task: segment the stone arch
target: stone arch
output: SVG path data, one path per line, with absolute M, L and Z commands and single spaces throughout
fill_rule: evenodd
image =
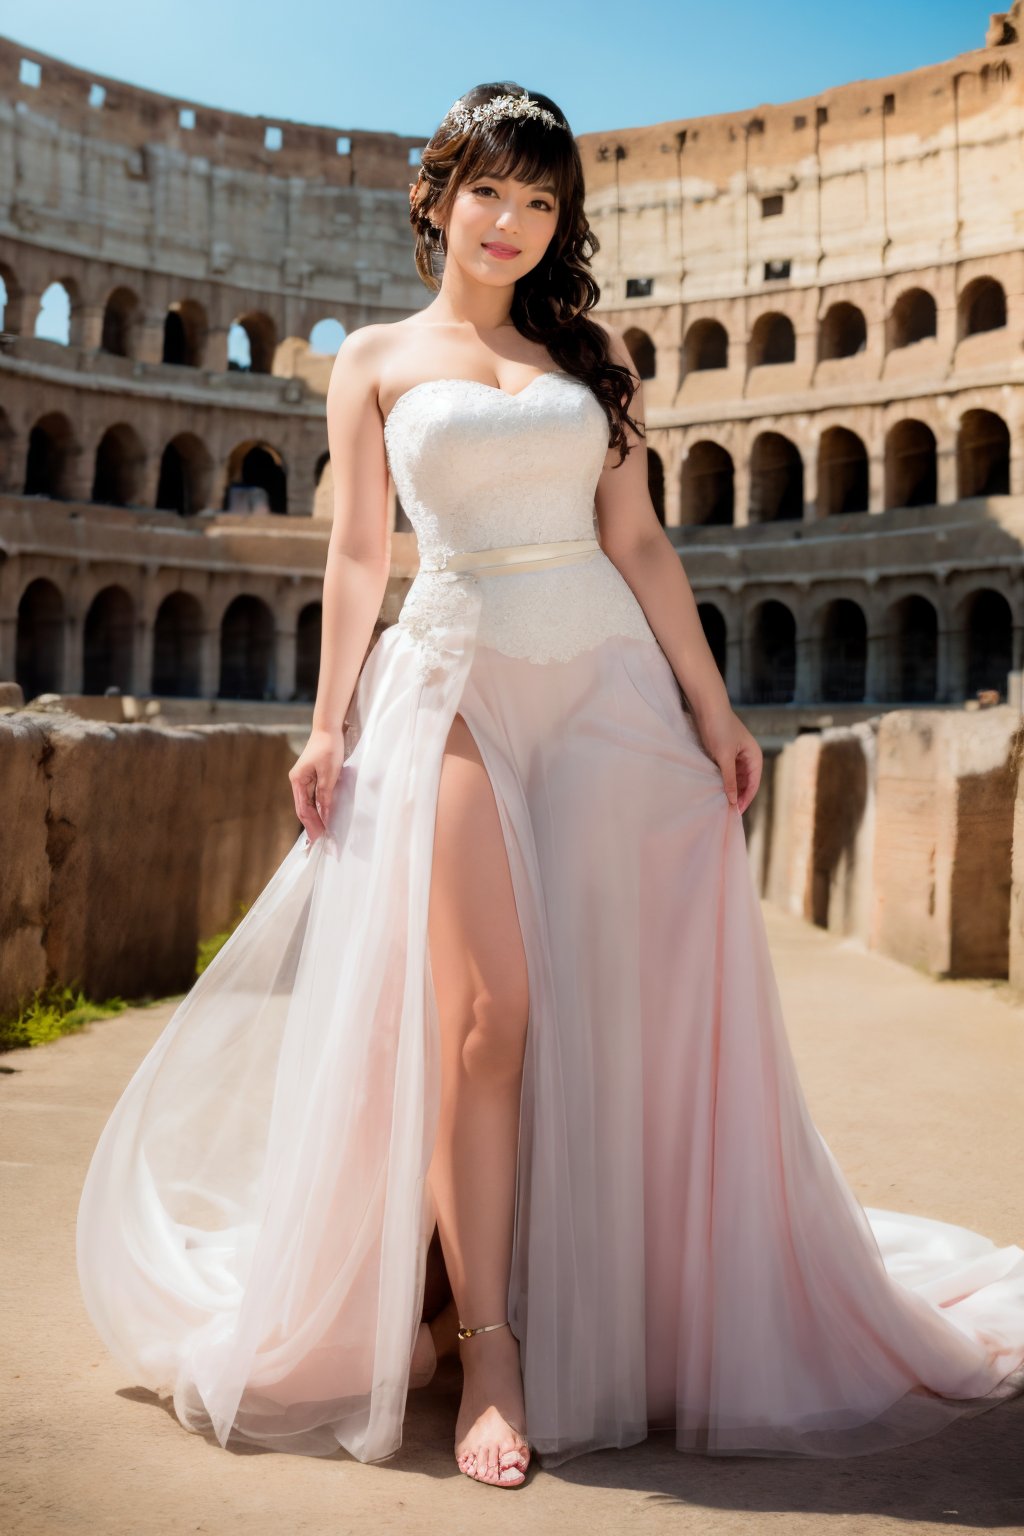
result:
M 173 302 L 165 314 L 162 362 L 166 364 L 198 368 L 202 366 L 208 334 L 208 325 L 206 313 L 202 305 L 191 298 Z
M 937 447 L 935 435 L 928 425 L 918 420 L 908 418 L 893 424 L 885 439 L 885 504 L 888 509 L 936 504 L 938 499 L 937 480 Z
M 744 671 L 748 681 L 746 692 L 749 703 L 788 703 L 794 699 L 796 672 L 796 622 L 791 609 L 779 599 L 769 598 L 761 601 L 751 609 L 747 623 L 747 666 Z
M 229 603 L 222 617 L 220 628 L 220 669 L 218 697 L 265 700 L 274 697 L 274 624 L 272 612 L 264 600 L 251 594 L 240 594 Z
M 755 322 L 750 337 L 750 367 L 792 363 L 796 357 L 796 338 L 793 323 L 789 316 L 777 311 L 770 311 L 759 316 Z
M 296 650 L 295 699 L 305 701 L 315 700 L 318 682 L 321 645 L 322 605 L 318 600 L 306 604 L 298 613 L 296 625 Z
M 162 454 L 156 500 L 157 509 L 174 511 L 183 516 L 195 515 L 210 505 L 214 466 L 212 457 L 203 442 L 193 432 L 178 433 L 165 447 Z
M 817 474 L 818 494 L 817 508 L 819 516 L 868 511 L 869 501 L 869 466 L 867 449 L 859 436 L 847 428 L 835 426 L 823 432 L 819 441 Z
M 136 339 L 142 316 L 141 308 L 137 294 L 127 286 L 117 286 L 108 296 L 104 307 L 101 336 L 100 349 L 110 354 L 127 358 L 134 357 L 136 350 Z
M 684 369 L 686 373 L 728 368 L 729 346 L 728 334 L 724 326 L 714 318 L 697 319 L 688 329 L 684 341 Z
M 33 425 L 29 433 L 23 494 L 45 497 L 58 500 L 70 499 L 72 488 L 72 472 L 78 448 L 70 421 L 61 412 L 52 412 L 42 417 Z
M 637 327 L 630 327 L 623 334 L 623 339 L 640 379 L 654 379 L 656 372 L 656 348 L 648 333 Z
M 262 311 L 250 311 L 236 317 L 229 331 L 229 353 L 237 349 L 242 337 L 248 352 L 248 364 L 242 364 L 229 355 L 228 368 L 258 374 L 272 374 L 277 342 L 276 327 L 271 317 Z M 232 347 L 233 336 L 236 346 Z
M 958 304 L 958 331 L 959 339 L 984 332 L 1005 327 L 1007 323 L 1007 311 L 1005 290 L 998 280 L 990 276 L 979 276 L 969 283 L 961 293 Z
M 887 698 L 892 703 L 914 703 L 935 702 L 938 682 L 938 615 L 934 604 L 922 594 L 912 592 L 903 596 L 890 605 L 885 615 L 886 651 L 888 661 Z
M 982 409 L 973 409 L 965 412 L 960 421 L 957 439 L 958 498 L 1005 495 L 1010 492 L 1010 434 L 1006 423 L 996 413 Z
M 731 456 L 725 448 L 710 440 L 701 440 L 691 445 L 683 462 L 681 474 L 682 523 L 686 525 L 728 526 L 734 523 L 734 464 Z
M 728 628 L 726 619 L 720 608 L 712 602 L 702 601 L 697 604 L 697 610 L 706 640 L 722 678 L 726 677 L 728 641 Z
M 132 648 L 134 613 L 132 600 L 126 589 L 118 584 L 110 584 L 95 594 L 86 613 L 83 626 L 83 693 L 88 694 L 102 694 L 111 688 L 123 693 L 130 693 L 132 688 Z
M 68 279 L 59 279 L 51 282 L 42 293 L 33 328 L 33 335 L 37 338 L 68 346 L 72 341 L 76 316 L 77 286 Z
M 896 350 L 913 345 L 920 341 L 937 337 L 937 307 L 935 299 L 931 293 L 921 287 L 913 287 L 902 292 L 896 299 L 889 316 L 887 328 L 887 345 L 890 350 Z
M 802 519 L 804 504 L 804 474 L 802 458 L 798 449 L 788 438 L 776 432 L 767 431 L 759 434 L 752 445 L 750 467 L 750 498 L 749 519 L 750 523 Z
M 12 335 L 20 334 L 22 319 L 23 292 L 15 271 L 7 262 L 0 261 L 0 284 L 3 290 L 3 301 L 0 307 L 0 328 Z
M 63 679 L 63 660 L 65 605 L 62 593 L 52 581 L 44 577 L 38 577 L 28 583 L 19 600 L 16 624 L 15 677 L 27 701 L 42 693 L 60 691 Z
M 822 611 L 820 621 L 820 696 L 823 702 L 860 702 L 865 698 L 867 670 L 867 623 L 864 611 L 860 604 L 848 597 L 839 597 L 829 601 Z
M 230 455 L 227 481 L 222 508 L 229 511 L 265 511 L 287 514 L 287 472 L 281 452 L 264 441 L 250 439 L 236 446 Z
M 316 321 L 311 327 L 307 341 L 309 351 L 315 354 L 332 356 L 336 354 L 347 334 L 344 325 L 335 316 L 325 316 Z
M 1002 592 L 988 587 L 976 589 L 969 593 L 962 607 L 963 620 L 964 674 L 966 697 L 974 697 L 979 690 L 996 689 L 1005 702 L 1007 695 L 1007 676 L 1012 667 L 1013 614 L 1010 603 Z
M 818 354 L 821 361 L 851 357 L 865 350 L 867 345 L 867 328 L 864 313 L 859 307 L 847 301 L 840 301 L 831 305 L 821 322 L 818 338 Z
M 90 499 L 93 503 L 118 506 L 140 505 L 145 461 L 145 450 L 135 430 L 130 424 L 122 422 L 108 428 L 97 446 L 93 482 Z
M 659 453 L 648 446 L 647 451 L 647 469 L 648 489 L 653 507 L 660 524 L 665 526 L 665 475 L 663 462 Z
M 203 620 L 201 605 L 196 595 L 181 589 L 167 593 L 158 607 L 153 626 L 152 655 L 152 693 L 170 697 L 199 697 L 201 693 L 201 663 Z

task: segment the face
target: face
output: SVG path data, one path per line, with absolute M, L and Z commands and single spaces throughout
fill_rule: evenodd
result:
M 512 284 L 542 260 L 558 225 L 558 204 L 552 184 L 527 185 L 513 177 L 501 178 L 483 176 L 463 184 L 456 195 L 447 227 L 447 259 L 457 261 L 474 279 L 496 286 Z

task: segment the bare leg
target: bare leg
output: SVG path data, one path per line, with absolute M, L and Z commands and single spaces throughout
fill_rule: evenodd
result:
M 446 745 L 439 788 L 429 912 L 430 958 L 441 1029 L 441 1117 L 429 1177 L 447 1269 L 459 1316 L 469 1328 L 507 1320 L 519 1127 L 520 1098 L 529 998 L 526 963 L 501 826 L 490 780 L 466 722 L 456 714 Z M 455 1453 L 461 1469 L 483 1481 L 505 1484 L 521 1483 L 526 1459 L 525 1414 L 518 1342 L 507 1326 L 460 1342 L 465 1385 L 456 1427 Z

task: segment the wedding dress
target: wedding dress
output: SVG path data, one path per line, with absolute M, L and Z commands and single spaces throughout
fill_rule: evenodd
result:
M 583 382 L 553 370 L 513 395 L 477 381 L 439 378 L 409 388 L 389 412 L 384 435 L 392 477 L 418 536 L 421 564 L 399 617 L 368 654 L 353 699 L 330 831 L 310 847 L 302 834 L 213 962 L 196 981 L 122 1093 L 95 1150 L 81 1196 L 76 1245 L 83 1298 L 97 1331 L 133 1381 L 168 1396 L 186 1428 L 302 1454 L 382 1459 L 399 1448 L 434 1215 L 426 1181 L 439 1109 L 438 1023 L 426 937 L 434 816 L 443 749 L 456 710 L 471 728 L 495 791 L 527 960 L 529 999 L 508 1316 L 521 1345 L 529 1438 L 544 1466 L 596 1448 L 628 1446 L 665 1427 L 680 1450 L 712 1454 L 853 1455 L 916 1440 L 1024 1390 L 1024 1251 L 944 1222 L 860 1206 L 807 1112 L 788 1043 L 742 827 L 635 595 L 597 543 L 594 496 L 608 444 L 605 414 Z

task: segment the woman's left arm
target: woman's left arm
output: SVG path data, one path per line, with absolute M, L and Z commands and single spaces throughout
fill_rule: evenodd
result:
M 595 496 L 600 544 L 636 596 L 686 698 L 706 750 L 719 767 L 730 803 L 743 813 L 752 801 L 760 782 L 763 758 L 759 744 L 731 707 L 724 682 L 704 634 L 697 607 L 682 561 L 658 520 L 648 491 L 646 442 L 627 426 L 631 450 L 619 466 L 617 450 L 609 450 Z M 612 360 L 628 368 L 637 379 L 632 359 L 618 330 L 596 320 L 608 334 Z M 639 380 L 628 413 L 641 424 L 645 423 L 642 385 Z

